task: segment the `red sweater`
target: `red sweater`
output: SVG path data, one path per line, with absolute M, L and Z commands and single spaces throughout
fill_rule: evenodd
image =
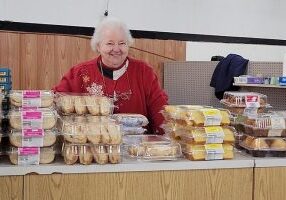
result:
M 165 92 L 161 89 L 156 75 L 151 67 L 145 63 L 128 57 L 129 63 L 127 70 L 118 80 L 113 80 L 103 76 L 97 65 L 97 60 L 98 58 L 82 63 L 71 68 L 68 73 L 64 75 L 62 79 L 58 85 L 54 87 L 54 91 L 61 92 L 88 93 L 94 93 L 95 90 L 101 87 L 104 95 L 112 95 L 116 90 L 116 93 L 127 93 L 131 90 L 131 94 L 129 99 L 118 98 L 118 99 L 115 103 L 116 108 L 114 110 L 115 113 L 136 113 L 144 115 L 149 119 L 149 126 L 155 134 L 164 134 L 163 130 L 160 127 L 163 121 L 163 117 L 160 111 L 162 110 L 163 106 L 167 104 L 168 98 Z

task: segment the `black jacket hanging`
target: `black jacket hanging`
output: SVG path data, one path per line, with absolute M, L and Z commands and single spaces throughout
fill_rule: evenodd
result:
M 215 95 L 218 99 L 222 99 L 225 91 L 236 91 L 240 88 L 239 87 L 233 86 L 233 78 L 237 76 L 243 75 L 245 73 L 247 65 L 249 60 L 245 59 L 239 55 L 233 54 L 229 54 L 229 55 L 218 63 L 215 69 L 211 79 L 210 86 L 215 88 Z

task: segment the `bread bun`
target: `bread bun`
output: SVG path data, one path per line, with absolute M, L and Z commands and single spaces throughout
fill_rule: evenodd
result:
M 79 146 L 80 151 L 79 154 L 79 159 L 81 164 L 88 165 L 92 163 L 93 159 L 93 155 L 89 146 L 85 145 L 81 146 Z
M 64 161 L 65 163 L 71 165 L 76 163 L 78 159 L 79 156 L 77 155 L 79 154 L 78 151 L 78 147 L 74 145 L 67 145 L 69 146 L 64 146 L 64 149 L 62 155 L 63 153 Z

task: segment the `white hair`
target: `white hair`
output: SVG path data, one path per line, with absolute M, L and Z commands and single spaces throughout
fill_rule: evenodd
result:
M 133 39 L 131 35 L 130 31 L 125 23 L 116 18 L 110 17 L 105 17 L 98 25 L 95 29 L 94 33 L 91 40 L 91 48 L 95 51 L 97 51 L 97 46 L 102 40 L 104 30 L 110 28 L 117 28 L 122 29 L 124 33 L 126 36 L 128 45 L 130 45 L 133 43 Z

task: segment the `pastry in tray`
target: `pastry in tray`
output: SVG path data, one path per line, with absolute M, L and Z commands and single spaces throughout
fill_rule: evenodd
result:
M 225 92 L 223 98 L 221 102 L 227 105 L 234 107 L 265 107 L 267 104 L 267 96 L 259 93 L 253 92 L 227 92 L 229 91 Z

